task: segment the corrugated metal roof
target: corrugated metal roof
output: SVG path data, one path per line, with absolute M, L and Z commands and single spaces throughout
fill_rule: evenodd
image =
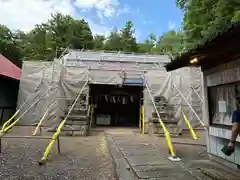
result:
M 64 56 L 65 61 L 98 61 L 113 62 L 117 62 L 136 63 L 169 63 L 170 61 L 170 59 L 168 55 L 158 55 L 154 54 L 138 53 L 134 53 L 114 52 L 104 52 L 100 51 L 96 52 L 92 51 L 91 51 L 69 50 L 69 53 Z
M 0 55 L 0 75 L 6 76 L 14 79 L 20 80 L 21 76 L 21 69 L 14 64 L 6 58 L 4 56 Z

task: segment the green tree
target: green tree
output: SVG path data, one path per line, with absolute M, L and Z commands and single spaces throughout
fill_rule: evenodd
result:
M 128 52 L 137 52 L 138 50 L 138 45 L 136 41 L 136 39 L 133 35 L 135 31 L 133 27 L 133 23 L 131 21 L 127 21 L 127 23 L 126 23 L 124 28 L 122 29 L 121 30 L 121 38 L 123 46 L 123 51 Z
M 236 20 L 240 20 L 240 2 L 236 0 L 193 0 L 176 0 L 177 5 L 184 11 L 183 25 L 183 29 L 185 33 L 186 47 L 191 48 L 197 45 L 197 44 L 201 44 L 215 36 L 215 34 L 222 30 L 231 23 Z
M 155 52 L 161 53 L 162 54 L 166 54 L 171 56 L 174 57 L 180 54 L 184 51 L 184 44 L 183 39 L 184 41 L 184 36 L 183 32 L 177 32 L 173 30 L 172 30 L 165 33 L 164 33 L 159 39 L 155 47 L 154 47 L 152 51 Z
M 105 37 L 101 35 L 96 35 L 94 38 L 93 42 L 94 46 L 94 49 L 99 50 L 103 50 L 104 48 L 105 43 L 104 45 Z
M 1 54 L 10 60 L 15 64 L 20 67 L 21 66 L 21 62 L 22 54 L 21 49 L 18 43 L 15 38 L 14 34 L 8 27 L 1 25 L 0 26 L 0 54 Z
M 94 42 L 92 33 L 90 28 L 88 24 L 85 20 L 81 19 L 83 20 L 73 20 L 70 27 L 69 28 L 70 33 L 68 39 L 69 37 L 69 41 L 68 43 L 71 48 L 76 49 L 93 49 L 94 45 Z
M 55 50 L 56 44 L 54 40 L 53 35 L 44 25 L 37 25 L 34 29 L 29 32 L 30 33 L 25 34 L 22 32 L 18 32 L 17 36 L 18 36 L 21 43 L 22 52 L 23 52 L 25 61 L 26 60 L 43 60 L 52 61 L 55 55 Z
M 144 53 L 149 53 L 153 52 L 154 48 L 155 47 L 157 42 L 156 43 L 157 39 L 156 37 L 152 32 L 151 35 L 150 33 L 148 37 L 143 43 L 139 43 L 138 45 L 139 47 L 138 51 Z
M 105 43 L 105 47 L 104 49 L 112 51 L 123 51 L 123 44 L 122 39 L 120 34 L 116 28 L 114 28 L 110 33 L 110 34 L 107 38 L 106 42 Z
M 43 60 L 52 61 L 55 56 L 59 57 L 62 53 L 63 49 L 67 48 L 67 47 L 75 49 L 92 49 L 94 45 L 93 42 L 93 38 L 91 30 L 87 22 L 83 20 L 75 20 L 71 17 L 67 15 L 66 16 L 59 13 L 52 15 L 52 18 L 48 20 L 48 22 L 36 26 L 33 30 L 26 34 L 22 32 L 18 32 L 17 35 L 21 42 L 21 46 L 24 53 L 24 58 L 27 60 Z
M 56 44 L 56 48 L 59 49 L 69 47 L 76 49 L 92 49 L 93 47 L 93 38 L 91 30 L 88 24 L 85 20 L 74 20 L 71 16 L 67 15 L 66 16 L 59 13 L 52 15 L 52 17 L 45 26 L 47 27 L 48 31 L 50 31 L 54 38 Z

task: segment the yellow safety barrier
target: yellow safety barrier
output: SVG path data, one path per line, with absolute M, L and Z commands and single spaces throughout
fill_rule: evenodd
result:
M 2 127 L 2 131 L 4 131 L 4 130 L 9 123 L 16 117 L 20 110 L 21 109 L 17 110 L 13 116 L 4 123 Z
M 155 102 L 151 93 L 151 90 L 150 90 L 145 78 L 144 77 L 143 75 L 142 77 L 145 82 L 146 87 L 152 102 L 155 110 L 157 114 L 159 122 L 164 132 L 167 145 L 168 145 L 169 151 L 171 155 L 171 157 L 168 157 L 169 160 L 174 161 L 180 161 L 181 159 L 176 156 L 173 146 L 171 137 L 168 131 L 161 118 L 160 119 L 160 115 L 156 106 Z
M 142 134 L 146 133 L 145 132 L 145 125 L 144 112 L 144 106 L 142 106 L 141 111 L 142 127 Z
M 142 107 L 140 107 L 139 120 L 139 129 L 141 133 L 142 131 L 142 125 L 141 127 L 142 121 Z
M 57 130 L 52 137 L 52 139 L 48 145 L 45 151 L 43 156 L 38 163 L 40 164 L 38 165 L 43 165 L 47 159 L 48 156 L 55 142 L 59 137 L 60 132 L 64 125 L 67 120 L 67 119 L 77 102 L 77 101 L 82 93 L 82 92 L 87 84 L 89 82 L 87 81 L 86 81 L 81 90 L 77 96 L 70 109 L 68 112 L 68 113 L 65 118 L 60 124 L 57 129 Z
M 164 132 L 166 141 L 171 155 L 172 157 L 176 157 L 176 156 L 173 146 L 171 137 L 166 127 L 161 119 L 159 117 L 159 122 Z
M 184 112 L 182 110 L 182 112 L 185 122 L 187 125 L 191 133 L 192 137 L 194 140 L 198 140 L 198 138 L 190 123 L 186 116 Z
M 1 130 L 0 133 L 0 138 L 2 138 L 5 134 L 6 133 L 16 124 L 20 121 L 27 112 L 43 98 L 54 86 L 52 86 L 46 91 L 45 92 L 45 93 L 40 96 L 37 100 L 38 101 L 36 101 L 32 104 L 31 105 L 25 112 L 18 117 L 18 119 L 17 119 L 8 126 Z M 55 87 L 54 91 L 56 89 Z
M 50 142 L 47 147 L 45 151 L 43 156 L 39 162 L 39 165 L 41 165 L 46 161 L 49 154 L 52 148 L 60 133 L 62 128 L 64 125 L 66 121 L 66 119 L 62 121 L 58 127 L 56 132 L 54 134 L 51 141 Z

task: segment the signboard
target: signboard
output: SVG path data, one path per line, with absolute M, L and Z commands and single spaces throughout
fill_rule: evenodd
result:
M 101 114 L 97 116 L 97 120 L 96 121 L 97 125 L 110 125 L 110 119 L 111 121 L 110 115 L 107 115 Z

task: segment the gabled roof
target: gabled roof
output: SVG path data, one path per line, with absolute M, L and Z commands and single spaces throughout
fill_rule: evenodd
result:
M 21 69 L 14 64 L 9 60 L 0 54 L 0 77 L 1 75 L 4 76 L 8 77 L 18 80 L 20 80 L 21 76 Z

